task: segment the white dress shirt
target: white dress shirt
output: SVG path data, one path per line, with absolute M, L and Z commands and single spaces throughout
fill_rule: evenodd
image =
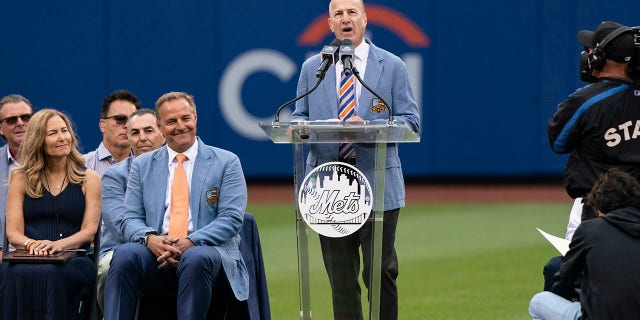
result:
M 169 173 L 168 177 L 165 201 L 165 212 L 162 227 L 162 234 L 164 235 L 168 234 L 171 204 L 171 191 L 174 174 L 178 164 L 176 157 L 179 153 L 173 150 L 167 145 L 168 155 L 168 165 Z M 196 138 L 195 143 L 183 153 L 187 156 L 187 160 L 182 163 L 187 177 L 187 182 L 189 186 L 189 204 L 195 199 L 191 199 L 191 195 L 190 191 L 194 164 L 198 151 L 198 142 Z M 191 206 L 189 205 L 188 228 L 188 235 L 194 230 L 191 210 Z

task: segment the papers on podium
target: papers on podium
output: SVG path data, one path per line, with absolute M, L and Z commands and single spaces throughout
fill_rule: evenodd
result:
M 570 240 L 552 235 L 536 227 L 536 228 L 554 247 L 564 256 L 569 249 L 569 246 Z

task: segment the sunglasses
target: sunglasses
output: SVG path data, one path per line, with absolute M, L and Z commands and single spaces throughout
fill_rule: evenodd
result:
M 9 125 L 14 125 L 17 123 L 18 119 L 21 119 L 23 123 L 27 123 L 30 119 L 32 116 L 32 114 L 22 114 L 24 115 L 14 116 L 8 117 L 0 120 L 0 124 L 1 122 L 5 122 Z
M 118 126 L 119 125 L 123 125 L 127 123 L 128 117 L 124 115 L 113 115 L 115 116 L 105 117 L 102 119 L 109 119 L 111 118 L 115 120 Z

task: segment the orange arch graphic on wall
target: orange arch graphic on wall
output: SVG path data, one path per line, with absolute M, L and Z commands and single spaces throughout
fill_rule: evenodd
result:
M 371 4 L 366 6 L 366 11 L 368 23 L 373 23 L 391 31 L 398 36 L 411 47 L 428 47 L 430 44 L 430 40 L 426 34 L 411 20 L 402 14 L 394 10 L 378 5 Z M 326 15 L 322 15 L 314 20 L 302 33 L 298 38 L 298 43 L 301 45 L 311 46 L 320 44 L 330 31 L 328 25 Z

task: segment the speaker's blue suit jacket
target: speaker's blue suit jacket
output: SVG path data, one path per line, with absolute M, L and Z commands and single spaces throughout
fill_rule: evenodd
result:
M 363 81 L 391 105 L 394 119 L 404 121 L 417 133 L 420 129 L 420 113 L 411 88 L 407 68 L 404 62 L 398 57 L 387 51 L 377 47 L 367 39 L 365 39 L 370 45 Z M 338 99 L 335 70 L 335 66 L 331 65 L 324 79 L 316 90 L 306 97 L 298 101 L 291 118 L 292 121 L 338 119 Z M 384 211 L 404 207 L 405 188 L 400 159 L 398 155 L 397 144 L 387 144 L 386 159 L 384 201 Z M 374 189 L 375 153 L 375 144 L 357 144 L 355 148 L 358 168 L 364 173 Z M 326 162 L 338 160 L 338 146 L 334 144 L 312 144 L 307 159 L 307 170 Z M 317 81 L 315 74 L 321 62 L 321 58 L 319 54 L 309 58 L 303 63 L 297 89 L 298 96 L 308 91 Z M 363 87 L 358 101 L 357 114 L 365 120 L 388 119 L 388 111 L 378 112 L 372 110 L 374 95 Z
M 247 188 L 240 161 L 236 155 L 225 150 L 206 145 L 198 138 L 198 154 L 194 163 L 189 201 L 194 230 L 187 237 L 197 245 L 214 246 L 220 253 L 224 270 L 235 295 L 238 300 L 247 300 L 249 287 L 247 270 L 239 249 L 240 238 L 239 234 L 242 227 L 247 200 Z M 122 231 L 126 239 L 131 242 L 137 242 L 148 232 L 155 232 L 161 235 L 165 209 L 165 203 L 168 175 L 168 151 L 166 145 L 158 149 L 138 156 L 132 162 L 125 197 L 125 210 L 122 223 Z

